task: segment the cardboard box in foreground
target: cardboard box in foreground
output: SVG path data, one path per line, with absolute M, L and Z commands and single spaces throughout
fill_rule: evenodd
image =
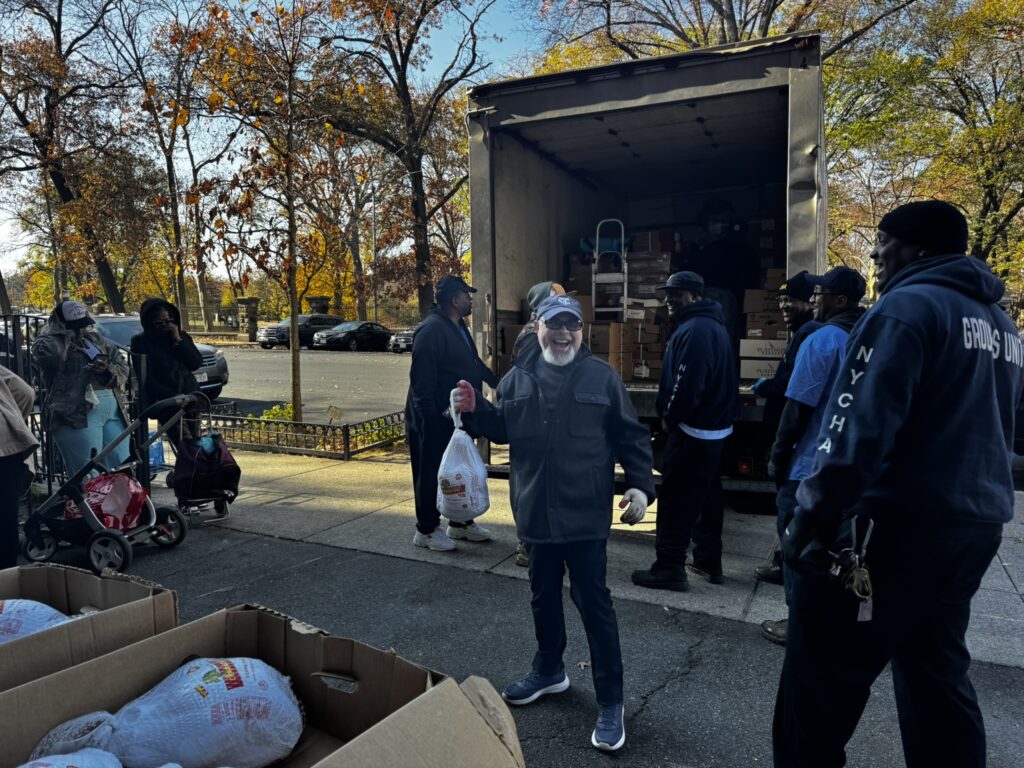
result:
M 82 607 L 96 608 L 99 612 L 0 645 L 0 692 L 89 660 L 178 626 L 177 593 L 138 578 L 114 573 L 102 576 L 72 567 L 49 564 L 35 564 L 0 570 L 0 599 L 30 599 L 50 606 L 68 615 L 80 614 Z
M 0 694 L 0 768 L 13 768 L 23 763 L 40 739 L 55 726 L 80 715 L 96 711 L 113 712 L 158 684 L 188 657 L 256 657 L 289 676 L 294 690 L 305 710 L 306 728 L 292 755 L 274 768 L 351 768 L 373 766 L 432 768 L 523 768 L 524 763 L 512 716 L 494 688 L 483 678 L 468 678 L 462 685 L 397 656 L 394 652 L 379 650 L 350 639 L 336 637 L 265 608 L 245 605 L 229 608 L 96 659 Z

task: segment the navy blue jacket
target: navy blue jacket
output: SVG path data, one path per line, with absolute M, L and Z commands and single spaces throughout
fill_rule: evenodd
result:
M 1014 496 L 1011 475 L 1011 458 L 1015 411 L 1024 385 L 1024 349 L 1013 324 L 997 304 L 1005 289 L 984 262 L 961 254 L 914 261 L 891 278 L 878 302 L 855 326 L 848 341 L 844 363 L 824 415 L 813 472 L 797 489 L 798 513 L 812 519 L 815 526 L 830 525 L 848 511 L 907 514 L 932 523 L 946 519 L 1007 523 L 1012 518 Z
M 682 424 L 701 430 L 721 430 L 731 427 L 738 411 L 738 380 L 734 350 L 720 305 L 708 299 L 703 299 L 681 311 L 678 325 L 669 341 L 663 360 L 663 366 L 657 402 L 657 410 L 663 421 L 675 428 Z
M 407 427 L 418 434 L 447 429 L 447 435 L 451 433 L 450 420 L 442 414 L 449 406 L 450 393 L 460 379 L 464 379 L 481 391 L 483 382 L 496 386 L 499 380 L 480 358 L 463 321 L 456 325 L 438 309 L 435 305 L 416 329 L 413 336 L 412 359 L 409 376 L 410 382 L 406 406 Z
M 611 528 L 616 460 L 624 470 L 626 486 L 644 491 L 650 503 L 655 499 L 650 433 L 639 421 L 621 379 L 608 364 L 592 356 L 587 347 L 581 347 L 571 366 L 551 423 L 534 369 L 542 363 L 539 345 L 519 356 L 498 386 L 496 407 L 477 395 L 477 411 L 463 416 L 466 425 L 494 442 L 510 445 L 512 509 L 516 511 L 517 536 L 526 543 L 558 543 L 606 539 Z

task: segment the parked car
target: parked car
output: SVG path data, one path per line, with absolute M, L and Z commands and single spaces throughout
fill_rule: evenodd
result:
M 414 328 L 404 329 L 393 334 L 389 340 L 387 348 L 389 352 L 400 353 L 412 350 L 413 336 Z
M 312 348 L 314 336 L 317 332 L 324 331 L 344 322 L 343 318 L 327 314 L 301 314 L 298 319 L 300 346 Z M 257 341 L 262 348 L 270 349 L 277 345 L 289 347 L 289 333 L 290 317 L 274 325 L 260 327 L 257 332 Z
M 212 400 L 220 396 L 229 379 L 228 365 L 222 351 L 212 346 L 196 342 L 196 348 L 202 354 L 203 363 L 201 367 L 192 373 L 204 394 Z M 129 350 L 131 338 L 142 331 L 141 321 L 138 316 L 128 315 L 100 315 L 95 317 L 96 327 L 102 334 L 124 350 Z
M 351 351 L 385 351 L 392 333 L 389 329 L 374 322 L 368 321 L 352 321 L 341 323 L 327 330 L 319 331 L 314 335 L 313 349 L 343 349 Z

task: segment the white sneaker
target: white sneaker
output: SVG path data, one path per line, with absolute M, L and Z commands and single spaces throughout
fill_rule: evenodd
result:
M 440 526 L 430 534 L 424 534 L 417 530 L 413 541 L 414 545 L 436 551 L 451 551 L 456 549 L 456 545 Z
M 473 542 L 482 542 L 492 540 L 492 534 L 490 530 L 473 522 L 472 522 L 464 527 L 455 527 L 448 524 L 447 531 L 447 535 L 452 539 L 464 539 Z

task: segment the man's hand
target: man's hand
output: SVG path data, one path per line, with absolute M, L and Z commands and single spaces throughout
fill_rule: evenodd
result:
M 644 519 L 648 504 L 648 499 L 646 494 L 642 491 L 632 487 L 625 492 L 619 504 L 619 508 L 624 510 L 620 516 L 620 522 L 626 523 L 632 526 L 640 522 Z
M 178 326 L 171 321 L 167 326 L 166 332 L 171 338 L 174 344 L 179 344 L 182 340 L 181 332 Z
M 451 391 L 451 396 L 457 413 L 471 413 L 475 411 L 476 403 L 476 393 L 473 387 L 466 380 L 460 380 L 455 388 Z
M 781 540 L 781 549 L 785 561 L 793 567 L 797 569 L 797 564 L 806 547 L 814 540 L 816 532 L 807 522 L 804 515 L 796 514 L 787 525 Z
M 762 377 L 757 380 L 752 386 L 751 388 L 755 395 L 760 395 L 759 389 L 767 382 L 766 378 Z

